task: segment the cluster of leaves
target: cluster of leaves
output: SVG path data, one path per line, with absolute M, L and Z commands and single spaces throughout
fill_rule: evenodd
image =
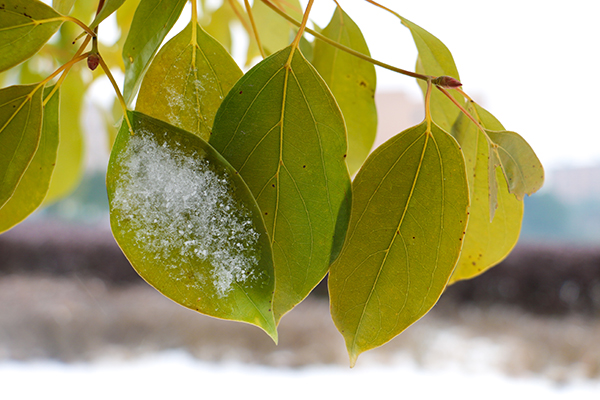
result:
M 100 65 L 115 87 L 124 116 L 112 148 L 107 177 L 113 235 L 138 273 L 161 292 L 182 305 L 215 317 L 248 322 L 264 329 L 276 342 L 278 322 L 328 274 L 332 318 L 346 341 L 352 365 L 363 351 L 385 344 L 425 314 L 434 305 L 448 284 L 477 275 L 501 261 L 517 242 L 523 211 L 523 196 L 537 191 L 543 183 L 543 168 L 529 145 L 516 133 L 505 130 L 500 122 L 463 92 L 451 53 L 436 37 L 392 11 L 413 36 L 419 54 L 415 72 L 404 71 L 372 59 L 360 29 L 338 5 L 327 27 L 314 31 L 306 28 L 312 0 L 303 14 L 299 0 L 243 2 L 228 0 L 216 9 L 193 0 L 190 24 L 163 45 L 164 39 L 180 16 L 188 0 L 101 0 L 96 9 L 81 9 L 90 1 L 54 0 L 53 8 L 34 0 L 1 0 L 0 5 L 0 71 L 5 82 L 30 79 L 37 83 L 14 85 L 0 90 L 0 232 L 10 229 L 41 205 L 64 195 L 77 181 L 81 156 L 80 131 L 77 121 L 89 73 L 77 63 L 87 59 L 90 70 Z M 371 152 L 377 126 L 375 64 L 419 79 L 424 93 L 426 117 L 421 124 L 407 129 Z M 248 35 L 247 66 L 260 54 L 264 58 L 244 74 L 231 57 L 232 26 L 241 23 Z M 103 46 L 97 41 L 98 24 L 115 11 L 123 36 L 112 46 Z M 125 74 L 122 96 L 109 69 L 121 66 Z M 42 78 L 33 70 L 42 59 L 57 70 Z M 77 52 L 69 53 L 70 45 L 82 29 L 84 38 Z

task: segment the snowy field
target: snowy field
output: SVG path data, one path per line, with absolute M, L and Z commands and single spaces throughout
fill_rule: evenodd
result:
M 275 396 L 286 399 L 333 398 L 359 399 L 394 398 L 430 399 L 436 397 L 450 399 L 542 399 L 547 400 L 560 399 L 597 400 L 600 396 L 600 382 L 579 381 L 561 384 L 539 377 L 510 377 L 492 371 L 470 372 L 457 368 L 423 369 L 408 361 L 399 360 L 390 364 L 363 364 L 351 370 L 340 366 L 313 366 L 296 369 L 246 365 L 239 363 L 209 363 L 196 360 L 186 353 L 179 351 L 154 354 L 126 361 L 103 360 L 90 363 L 66 364 L 48 361 L 28 362 L 4 362 L 0 364 L 0 383 L 6 399 L 142 399 L 147 400 L 168 398 L 205 399 L 262 399 Z

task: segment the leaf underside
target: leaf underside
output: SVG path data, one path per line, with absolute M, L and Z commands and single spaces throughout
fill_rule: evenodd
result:
M 233 168 L 210 146 L 197 136 L 137 112 L 127 112 L 135 134 L 123 123 L 114 145 L 107 174 L 107 187 L 109 196 L 111 227 L 116 240 L 135 269 L 146 281 L 168 297 L 184 306 L 214 317 L 245 322 L 261 327 L 276 341 L 277 333 L 271 305 L 274 287 L 273 263 L 269 240 L 258 207 L 246 185 Z
M 249 186 L 261 209 L 273 247 L 276 276 L 275 315 L 277 321 L 310 293 L 326 274 L 331 260 L 339 253 L 347 225 L 350 200 L 350 181 L 345 159 L 347 149 L 343 119 L 334 99 L 323 80 L 297 49 L 290 67 L 285 66 L 290 53 L 289 47 L 262 61 L 239 80 L 223 102 L 217 114 L 210 142 L 239 172 Z
M 386 343 L 424 315 L 436 302 L 445 288 L 458 259 L 468 217 L 467 210 L 469 202 L 468 189 L 463 158 L 456 141 L 434 124 L 430 133 L 425 122 L 399 134 L 375 150 L 369 157 L 353 181 L 353 204 L 348 232 L 341 255 L 331 266 L 329 284 L 332 317 L 338 329 L 344 336 L 352 366 L 360 353 Z

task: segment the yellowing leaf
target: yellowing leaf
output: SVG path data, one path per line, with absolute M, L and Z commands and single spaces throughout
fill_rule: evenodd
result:
M 252 12 L 258 32 L 261 43 L 267 55 L 277 52 L 290 44 L 293 39 L 293 34 L 295 31 L 295 27 L 276 13 L 261 1 L 254 1 L 252 8 Z M 280 4 L 286 11 L 291 16 L 298 20 L 302 20 L 302 8 L 298 0 L 287 0 Z
M 210 14 L 210 22 L 203 26 L 207 33 L 219 42 L 228 52 L 232 52 L 232 38 L 230 26 L 230 23 L 237 20 L 236 15 L 228 1 L 224 1 L 221 6 Z
M 82 114 L 86 84 L 85 84 L 78 70 L 72 70 L 61 85 L 61 99 L 59 107 L 59 144 L 55 167 L 47 194 L 43 205 L 47 205 L 71 193 L 79 183 L 83 174 L 84 142 L 80 119 Z
M 38 148 L 31 162 L 22 177 L 12 196 L 0 209 L 0 233 L 6 231 L 23 220 L 39 207 L 47 193 L 56 158 L 58 143 L 58 115 L 59 95 L 57 91 L 44 107 L 42 131 Z M 47 96 L 53 88 L 47 88 L 45 92 Z
M 347 236 L 341 254 L 330 268 L 329 285 L 332 318 L 344 337 L 352 366 L 360 353 L 386 343 L 424 315 L 435 304 L 445 288 L 459 257 L 468 216 L 469 194 L 463 157 L 456 141 L 434 124 L 429 131 L 425 122 L 397 135 L 375 150 L 369 157 L 353 181 L 353 204 Z
M 315 46 L 313 64 L 328 85 L 337 101 L 344 116 L 348 135 L 348 154 L 347 161 L 351 176 L 358 170 L 370 152 L 375 139 L 377 128 L 377 112 L 374 99 L 376 84 L 376 75 L 374 65 L 344 52 L 332 46 L 321 41 L 316 41 Z M 322 32 L 325 36 L 366 55 L 370 55 L 366 42 L 359 28 L 342 9 L 337 8 L 329 24 Z
M 276 287 L 274 303 L 275 317 L 277 321 L 310 293 L 326 274 L 331 260 L 337 256 L 346 230 L 350 198 L 350 181 L 345 162 L 346 144 L 344 124 L 340 110 L 323 80 L 297 49 L 290 66 L 286 68 L 291 46 L 261 61 L 238 81 L 223 102 L 216 116 L 210 143 L 239 171 L 257 200 L 263 214 L 274 252 Z
M 149 63 L 165 37 L 178 19 L 187 0 L 175 0 L 171 1 L 159 0 L 143 0 L 139 5 L 134 15 L 127 38 L 123 47 L 123 60 L 125 67 L 125 75 L 123 95 L 128 105 L 133 100 L 141 82 L 144 73 Z
M 133 135 L 124 121 L 114 144 L 107 174 L 107 188 L 109 197 L 111 226 L 115 239 L 137 272 L 150 284 L 162 293 L 183 306 L 217 318 L 247 322 L 263 328 L 276 342 L 277 334 L 271 304 L 274 286 L 272 254 L 268 236 L 258 206 L 241 177 L 213 148 L 197 136 L 137 112 L 127 112 L 133 127 Z
M 8 69 L 31 57 L 47 42 L 63 23 L 63 17 L 46 4 L 36 0 L 3 0 L 0 4 L 0 72 Z
M 215 115 L 222 100 L 242 74 L 241 70 L 223 47 L 194 22 L 163 46 L 149 67 L 141 86 L 136 106 L 137 110 L 193 133 L 208 141 Z
M 42 88 L 36 84 L 31 85 L 17 86 L 8 87 L 0 90 L 0 208 L 9 200 L 30 163 L 37 149 L 40 139 L 42 124 Z
M 464 154 L 471 196 L 471 206 L 469 212 L 469 221 L 460 258 L 451 279 L 451 283 L 464 279 L 469 279 L 484 272 L 504 259 L 514 247 L 519 236 L 523 214 L 523 202 L 518 200 L 510 193 L 500 168 L 496 167 L 494 154 L 486 136 L 479 128 L 464 115 L 460 115 L 456 122 L 452 132 L 459 143 Z M 499 129 L 503 129 L 502 125 L 490 115 L 485 121 L 479 120 L 481 124 Z M 472 115 L 478 116 L 474 109 L 470 108 Z

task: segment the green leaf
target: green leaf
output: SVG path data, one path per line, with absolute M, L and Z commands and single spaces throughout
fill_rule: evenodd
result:
M 64 22 L 64 18 L 50 7 L 36 0 L 3 0 L 0 4 L 0 72 L 8 69 L 20 63 L 35 54 L 52 36 Z
M 0 150 L 0 199 L 0 208 L 9 200 L 30 163 L 39 145 L 42 126 L 42 88 L 37 84 L 32 85 L 12 86 L 0 90 Z
M 500 262 L 508 255 L 515 245 L 519 236 L 523 214 L 523 202 L 516 199 L 509 191 L 501 169 L 496 167 L 494 153 L 485 134 L 472 122 L 461 113 L 455 124 L 452 133 L 459 143 L 464 154 L 469 182 L 471 201 L 469 220 L 460 257 L 451 279 L 451 283 L 464 279 L 469 279 L 478 275 Z M 485 122 L 479 119 L 480 124 L 498 129 L 505 129 L 493 116 L 489 115 Z M 478 115 L 471 106 L 468 111 L 474 116 Z
M 348 134 L 348 154 L 347 161 L 351 176 L 357 171 L 367 157 L 373 145 L 377 129 L 377 111 L 374 98 L 376 83 L 376 75 L 374 65 L 344 52 L 321 41 L 316 41 L 313 64 L 328 85 L 337 101 L 344 116 Z M 364 54 L 370 56 L 367 44 L 359 28 L 344 11 L 338 7 L 335 12 L 328 26 L 324 29 L 323 35 Z
M 58 115 L 59 95 L 57 91 L 44 107 L 43 114 L 43 120 L 41 136 L 38 148 L 31 162 L 22 177 L 12 196 L 0 209 L 0 233 L 8 230 L 23 220 L 39 207 L 47 193 L 55 163 L 58 145 Z M 45 97 L 52 90 L 51 86 L 45 90 Z
M 222 100 L 242 74 L 236 63 L 222 46 L 194 22 L 163 46 L 148 69 L 140 89 L 136 109 L 142 112 L 198 135 L 205 140 L 209 138 L 215 115 Z
M 130 104 L 136 93 L 146 68 L 165 37 L 178 19 L 187 0 L 145 0 L 140 2 L 133 19 L 127 38 L 123 47 L 123 59 L 125 67 L 125 73 L 123 95 L 126 102 Z
M 267 55 L 274 53 L 288 46 L 291 42 L 296 29 L 293 25 L 283 18 L 261 1 L 254 1 L 252 8 L 252 12 L 258 32 L 261 43 Z M 285 11 L 291 16 L 297 20 L 302 20 L 302 8 L 298 0 L 290 0 L 285 2 Z
M 150 284 L 165 295 L 183 306 L 217 318 L 247 322 L 263 328 L 276 342 L 277 332 L 271 308 L 274 285 L 272 254 L 268 236 L 256 202 L 242 179 L 226 160 L 204 141 L 197 136 L 136 112 L 127 112 L 135 132 L 130 133 L 126 123 L 122 124 L 111 154 L 107 175 L 107 188 L 109 197 L 111 226 L 116 240 L 136 271 Z
M 353 203 L 348 233 L 340 257 L 331 265 L 329 283 L 332 318 L 344 337 L 352 366 L 360 353 L 386 343 L 424 315 L 434 305 L 445 288 L 459 257 L 468 216 L 469 194 L 463 157 L 456 141 L 434 124 L 429 132 L 426 121 L 397 135 L 375 150 L 369 157 L 353 181 Z
M 80 182 L 83 172 L 84 150 L 84 141 L 82 128 L 80 120 L 82 115 L 86 86 L 79 71 L 74 68 L 63 82 L 61 86 L 61 98 L 59 108 L 59 143 L 56 164 L 51 180 L 49 189 L 43 204 L 47 205 L 71 193 Z
M 263 214 L 273 247 L 276 276 L 276 290 L 274 304 L 275 317 L 277 321 L 310 293 L 326 274 L 331 260 L 339 253 L 346 229 L 350 199 L 350 181 L 345 162 L 346 146 L 345 130 L 341 112 L 323 80 L 297 49 L 290 67 L 286 68 L 291 46 L 261 61 L 237 82 L 223 102 L 217 114 L 210 142 L 239 172 L 256 198 Z
M 433 35 L 417 25 L 406 19 L 401 18 L 402 24 L 406 26 L 411 32 L 414 41 L 418 51 L 418 58 L 416 71 L 422 74 L 434 76 L 449 76 L 454 78 L 460 80 L 459 74 L 455 64 L 451 53 L 445 45 Z M 437 90 L 431 92 L 431 109 L 432 117 L 436 124 L 449 133 L 454 123 L 458 117 L 460 111 L 444 94 Z M 450 92 L 461 104 L 464 103 L 464 99 L 454 91 Z M 426 93 L 427 87 L 426 83 L 420 80 L 418 82 L 424 94 Z
M 126 0 L 104 0 L 104 4 L 92 22 L 89 27 L 92 31 L 96 27 L 105 19 L 118 9 Z

